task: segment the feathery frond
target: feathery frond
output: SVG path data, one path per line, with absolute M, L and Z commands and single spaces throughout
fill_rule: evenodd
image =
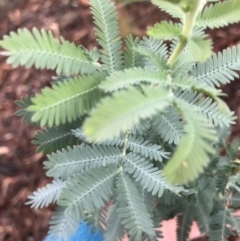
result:
M 23 116 L 22 118 L 22 122 L 26 123 L 28 125 L 32 124 L 32 119 L 31 121 L 33 114 L 33 112 L 30 112 L 28 109 L 28 107 L 32 105 L 34 103 L 32 102 L 30 97 L 25 97 L 20 100 L 16 101 L 16 103 L 21 109 L 22 110 L 18 110 L 15 114 L 17 116 Z
M 143 58 L 144 67 L 148 69 L 152 69 L 162 71 L 166 70 L 168 53 L 167 49 L 167 45 L 161 40 L 156 39 L 152 38 L 143 37 L 143 38 L 140 42 L 140 44 L 136 47 L 135 48 L 136 52 L 137 52 L 144 57 Z
M 42 94 L 38 94 L 30 100 L 34 103 L 27 110 L 35 112 L 32 118 L 33 122 L 39 121 L 41 126 L 47 125 L 51 128 L 54 124 L 58 125 L 74 121 L 81 116 L 91 109 L 102 96 L 101 92 L 98 88 L 99 83 L 104 80 L 104 74 L 93 74 L 93 75 L 77 77 L 69 81 L 60 82 L 57 84 L 53 85 L 51 89 L 47 87 L 42 90 Z
M 49 154 L 58 150 L 62 150 L 60 149 L 65 148 L 68 146 L 72 147 L 72 146 L 77 144 L 78 142 L 78 138 L 77 138 L 73 135 L 72 130 L 73 129 L 78 127 L 81 121 L 78 120 L 70 124 L 61 125 L 57 127 L 47 128 L 43 130 L 38 132 L 35 136 L 35 140 L 32 141 L 32 143 L 39 146 L 36 151 L 37 152 L 43 152 L 43 154 Z
M 148 38 L 144 36 L 140 42 L 139 47 L 140 47 L 147 50 L 160 55 L 163 56 L 168 56 L 168 49 L 166 43 L 165 43 L 161 40 L 156 39 L 151 37 Z
M 4 53 L 8 56 L 7 62 L 15 67 L 23 65 L 29 68 L 34 65 L 38 69 L 45 69 L 56 70 L 57 74 L 64 73 L 68 75 L 72 74 L 87 73 L 91 73 L 95 71 L 98 64 L 91 60 L 91 58 L 85 53 L 84 48 L 78 47 L 74 44 L 67 41 L 61 36 L 61 44 L 56 41 L 53 36 L 52 32 L 43 30 L 40 31 L 33 27 L 32 33 L 27 29 L 19 29 L 17 33 L 11 32 L 9 36 L 4 36 L 4 40 L 0 41 L 0 46 L 9 52 Z
M 149 36 L 151 36 L 158 39 L 167 40 L 171 40 L 171 39 L 179 37 L 181 34 L 181 26 L 178 25 L 180 24 L 176 24 L 171 21 L 161 21 L 160 23 L 156 23 L 154 26 L 149 28 L 147 32 Z
M 218 212 L 214 214 L 211 218 L 211 226 L 210 237 L 210 241 L 227 241 L 227 239 L 229 236 L 235 234 L 231 231 L 231 227 L 235 226 L 234 225 L 233 220 L 232 222 L 231 214 L 227 207 L 225 209 Z
M 205 61 L 211 56 L 212 52 L 212 42 L 211 40 L 206 38 L 206 35 L 204 35 L 202 36 L 192 37 L 190 41 L 189 42 L 189 49 L 195 60 L 201 62 L 201 63 Z
M 167 183 L 159 169 L 156 166 L 155 168 L 153 163 L 149 162 L 144 158 L 143 158 L 131 153 L 130 153 L 123 159 L 124 165 L 124 170 L 130 174 L 132 174 L 136 182 L 140 182 L 141 186 L 153 195 L 157 195 L 158 197 L 162 196 L 165 189 L 169 189 L 173 192 L 177 193 L 183 190 L 182 187 L 174 187 Z
M 62 152 L 58 151 L 57 153 L 53 153 L 50 155 L 48 155 L 49 161 L 44 162 L 45 168 L 48 169 L 47 175 L 56 178 L 60 178 L 64 180 L 69 178 L 78 173 L 82 173 L 92 168 L 104 166 L 113 163 L 117 164 L 121 157 L 121 152 L 119 148 L 108 146 L 93 145 L 93 146 L 86 145 L 82 144 L 84 145 L 72 147 L 74 148 L 68 147 L 67 149 L 63 149 Z
M 156 144 L 153 144 L 146 140 L 141 136 L 138 136 L 130 135 L 128 142 L 126 147 L 134 153 L 139 154 L 144 157 L 153 160 L 162 162 L 164 157 L 165 158 L 167 159 L 169 153 L 162 150 L 162 147 Z
M 111 205 L 108 211 L 107 222 L 108 229 L 106 231 L 105 236 L 104 234 L 105 241 L 117 241 L 122 240 L 125 234 L 124 226 L 122 224 L 122 218 L 120 217 L 118 211 L 117 213 L 118 207 L 116 203 L 112 205 Z
M 156 115 L 153 119 L 153 124 L 154 128 L 160 135 L 162 139 L 170 144 L 174 144 L 176 145 L 178 144 L 180 139 L 183 135 L 185 132 L 184 127 L 184 123 L 181 119 L 181 117 L 178 111 L 172 106 L 167 108 L 166 109 L 163 113 Z
M 107 80 L 100 84 L 100 88 L 107 92 L 117 91 L 118 90 L 124 88 L 126 88 L 131 85 L 138 85 L 142 83 L 156 84 L 163 85 L 167 85 L 167 75 L 166 71 L 164 72 L 156 72 L 155 70 L 139 68 L 135 67 L 136 68 L 130 68 L 123 71 L 116 72 L 105 79 Z
M 126 174 L 121 171 L 117 178 L 117 191 L 118 195 L 117 199 L 122 202 L 124 202 L 124 206 L 117 209 L 119 215 L 122 220 L 122 224 L 129 231 L 129 235 L 136 240 L 141 240 L 142 234 L 145 233 L 149 234 L 150 236 L 154 236 L 155 232 L 154 231 L 154 226 L 147 209 L 145 205 L 141 200 L 141 196 L 137 188 L 131 178 Z
M 183 18 L 184 14 L 180 7 L 168 1 L 164 0 L 151 0 L 152 3 L 157 6 L 162 10 L 166 12 L 172 16 L 174 18 Z
M 87 226 L 91 226 L 90 231 L 91 235 L 95 230 L 97 230 L 99 234 L 103 235 L 105 231 L 106 227 L 106 218 L 107 214 L 105 208 L 102 208 L 91 214 L 87 215 L 85 219 L 83 220 L 85 221 Z
M 102 49 L 100 50 L 101 54 L 101 60 L 105 69 L 111 73 L 122 68 L 123 56 L 121 49 L 122 47 L 122 43 L 121 39 L 119 35 L 120 35 L 118 24 L 117 14 L 115 10 L 116 8 L 113 2 L 109 0 L 90 0 L 91 5 L 91 9 L 93 16 L 95 27 L 95 31 L 97 38 L 97 40 Z
M 205 28 L 209 28 L 214 29 L 226 26 L 230 24 L 235 23 L 240 21 L 240 8 L 239 1 L 237 0 L 226 0 L 228 1 L 219 2 L 215 4 L 212 4 L 204 9 L 202 13 L 198 18 L 196 23 L 197 25 Z
M 204 98 L 202 94 L 197 92 L 176 90 L 175 93 L 176 98 L 183 100 L 189 103 L 189 104 L 193 109 L 200 113 L 212 123 L 216 126 L 221 126 L 219 127 L 227 126 L 227 127 L 235 123 L 235 121 L 234 112 L 227 110 L 228 111 L 222 110 L 221 111 L 220 105 L 216 102 L 215 102 L 209 97 Z
M 109 200 L 113 193 L 113 189 L 114 179 L 119 172 L 116 165 L 110 165 L 107 167 L 102 167 L 95 169 L 90 169 L 85 172 L 80 174 L 77 174 L 71 179 L 67 181 L 66 188 L 62 189 L 61 198 L 58 202 L 58 205 L 66 207 L 65 213 L 68 215 L 72 215 L 78 219 L 85 219 L 86 213 L 90 214 L 101 208 L 105 206 L 106 202 Z
M 161 110 L 165 108 L 171 101 L 172 97 L 168 91 L 158 86 L 153 88 L 154 87 L 146 87 L 142 86 L 141 89 L 142 93 L 133 87 L 128 89 L 128 91 L 122 91 L 114 94 L 113 98 L 106 98 L 92 111 L 91 115 L 84 124 L 83 129 L 87 136 L 90 141 L 101 141 L 118 136 L 122 132 L 130 130 L 134 124 L 137 124 L 141 120 L 153 116 L 156 112 Z
M 240 44 L 236 47 L 234 46 L 231 48 L 224 49 L 222 52 L 218 52 L 218 54 L 213 53 L 212 57 L 204 63 L 198 63 L 194 68 L 192 72 L 192 73 L 194 77 L 194 81 L 199 82 L 204 82 L 208 84 L 210 86 L 214 86 L 220 87 L 220 84 L 224 84 L 229 83 L 234 80 L 234 79 L 239 77 L 237 71 L 240 70 Z
M 59 241 L 63 241 L 61 240 L 68 241 L 71 236 L 75 233 L 78 227 L 80 222 L 78 221 L 70 215 L 65 213 L 65 209 L 62 207 L 57 206 L 57 208 L 52 217 L 49 223 L 50 224 L 50 228 L 49 232 L 52 239 L 56 239 Z
M 49 184 L 48 184 L 42 188 L 37 189 L 39 190 L 33 192 L 32 194 L 28 196 L 28 199 L 31 199 L 25 204 L 31 205 L 31 208 L 42 208 L 47 206 L 51 203 L 55 202 L 59 199 L 62 189 L 65 187 L 65 183 L 62 181 L 58 179 L 59 180 L 53 180 L 53 182 Z
M 140 55 L 135 49 L 139 44 L 140 40 L 138 37 L 134 39 L 132 35 L 130 35 L 126 38 L 125 43 L 126 41 L 126 45 L 124 53 L 124 68 L 126 69 L 136 67 L 143 67 L 142 61 L 142 57 Z
M 165 167 L 164 171 L 164 175 L 166 175 L 167 179 L 170 183 L 186 183 L 195 179 L 203 170 L 208 164 L 210 160 L 209 155 L 214 153 L 214 149 L 208 144 L 211 143 L 217 142 L 216 133 L 212 126 L 202 115 L 197 112 L 193 113 L 193 109 L 188 105 L 188 103 L 181 100 L 176 100 L 176 106 L 182 115 L 186 122 L 185 128 L 186 134 L 182 137 L 176 150 L 174 154 Z
M 187 207 L 184 211 L 184 212 L 178 215 L 177 218 L 177 241 L 187 241 L 190 233 L 193 220 L 192 211 L 190 207 Z

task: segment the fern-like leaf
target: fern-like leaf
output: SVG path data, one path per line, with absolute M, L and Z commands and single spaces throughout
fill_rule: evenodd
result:
M 202 36 L 192 37 L 189 43 L 189 49 L 195 60 L 199 62 L 203 62 L 205 61 L 211 56 L 212 52 L 212 42 L 209 38 L 208 40 L 205 35 Z
M 51 203 L 56 202 L 59 198 L 62 190 L 65 186 L 65 183 L 60 180 L 53 180 L 53 182 L 49 184 L 48 184 L 42 188 L 40 188 L 36 191 L 34 191 L 30 196 L 29 194 L 28 199 L 31 199 L 25 204 L 31 205 L 31 208 L 42 208 L 47 206 Z
M 140 136 L 136 136 L 130 135 L 129 139 L 127 143 L 127 149 L 129 149 L 134 153 L 142 155 L 143 157 L 162 162 L 163 160 L 163 158 L 168 158 L 168 153 L 163 150 L 162 149 L 160 145 L 150 143 L 148 140 L 144 140 L 144 138 Z
M 147 161 L 143 158 L 131 153 L 129 153 L 124 159 L 124 170 L 130 174 L 132 174 L 136 182 L 140 182 L 141 186 L 153 195 L 157 195 L 158 197 L 162 196 L 165 189 L 168 189 L 175 193 L 177 193 L 183 190 L 182 187 L 175 187 L 168 184 L 160 171 L 156 166 L 155 168 L 153 163 Z
M 195 112 L 194 114 L 192 108 L 185 102 L 177 100 L 176 103 L 179 110 L 183 117 L 187 123 L 185 127 L 186 135 L 182 137 L 176 150 L 174 154 L 165 167 L 164 172 L 167 178 L 170 183 L 186 183 L 195 179 L 203 170 L 208 164 L 210 160 L 209 154 L 213 154 L 214 150 L 209 144 L 217 141 L 216 133 L 212 126 L 202 115 Z
M 63 241 L 61 240 L 68 241 L 71 236 L 76 232 L 79 226 L 79 222 L 76 219 L 69 215 L 65 213 L 65 209 L 62 207 L 57 206 L 57 208 L 52 217 L 49 223 L 50 225 L 50 231 L 49 229 L 50 236 L 52 239 L 56 239 L 59 241 Z
M 65 213 L 69 215 L 69 214 L 79 219 L 85 220 L 86 213 L 91 214 L 97 210 L 104 207 L 107 201 L 109 200 L 113 193 L 113 189 L 114 179 L 119 172 L 116 165 L 110 165 L 107 167 L 102 167 L 95 169 L 91 169 L 83 173 L 76 175 L 67 182 L 66 187 L 62 191 L 61 198 L 58 202 L 58 205 L 66 207 Z
M 67 147 L 68 146 L 72 146 L 77 144 L 78 142 L 78 138 L 73 135 L 72 130 L 78 126 L 79 126 L 79 120 L 70 124 L 61 125 L 58 127 L 47 128 L 42 131 L 38 132 L 35 136 L 35 140 L 32 141 L 33 144 L 38 145 L 37 152 L 43 152 L 43 154 L 49 154 L 58 150 L 60 150 Z
M 92 108 L 102 95 L 98 87 L 100 83 L 104 78 L 104 74 L 95 74 L 93 75 L 77 77 L 69 81 L 60 82 L 57 84 L 53 85 L 51 89 L 47 87 L 42 90 L 42 94 L 38 94 L 30 100 L 34 103 L 27 110 L 35 112 L 32 118 L 33 122 L 39 121 L 41 126 L 47 125 L 51 128 L 54 124 L 58 125 L 60 124 L 64 124 L 67 122 L 71 122 L 83 115 Z
M 95 31 L 97 38 L 97 40 L 102 49 L 100 50 L 101 54 L 101 60 L 103 63 L 103 67 L 111 73 L 122 68 L 122 60 L 123 58 L 121 49 L 122 47 L 122 43 L 120 40 L 117 15 L 115 6 L 113 2 L 109 0 L 90 0 L 91 4 L 91 8 L 94 20 L 95 27 Z
M 33 114 L 33 112 L 29 111 L 28 108 L 30 106 L 33 104 L 30 97 L 25 97 L 20 100 L 16 101 L 16 103 L 21 109 L 22 110 L 18 110 L 15 114 L 17 116 L 23 116 L 22 118 L 22 122 L 26 123 L 28 125 L 32 124 L 32 119 L 31 121 Z
M 122 218 L 122 224 L 129 231 L 129 235 L 133 237 L 136 240 L 141 240 L 142 234 L 145 233 L 149 234 L 151 236 L 155 235 L 153 222 L 151 219 L 147 209 L 143 202 L 140 194 L 137 188 L 131 178 L 126 174 L 121 171 L 117 178 L 117 185 L 118 201 L 124 202 L 124 206 L 119 208 L 118 209 L 119 216 Z
M 196 23 L 197 25 L 205 28 L 209 28 L 213 29 L 214 28 L 218 28 L 226 26 L 230 24 L 235 23 L 240 21 L 240 8 L 239 1 L 237 0 L 229 0 L 227 1 L 219 2 L 215 4 L 211 4 L 210 6 L 206 7 L 202 13 L 198 18 Z
M 181 34 L 181 26 L 170 21 L 163 21 L 161 22 L 156 24 L 152 27 L 149 28 L 147 32 L 149 36 L 153 36 L 152 37 L 164 40 L 170 40 L 174 38 L 179 37 Z
M 111 92 L 112 91 L 116 91 L 120 89 L 125 88 L 131 85 L 138 85 L 142 82 L 153 84 L 167 85 L 167 73 L 165 72 L 156 72 L 155 70 L 139 68 L 130 68 L 123 71 L 116 72 L 113 74 L 107 77 L 105 81 L 99 87 L 105 91 Z
M 117 241 L 122 240 L 125 234 L 124 226 L 122 224 L 122 219 L 117 211 L 118 207 L 116 203 L 112 205 L 111 205 L 108 211 L 107 221 L 107 225 L 108 227 L 104 236 L 105 237 L 105 241 Z
M 185 132 L 184 127 L 184 123 L 181 119 L 181 117 L 178 111 L 172 106 L 165 109 L 167 110 L 153 118 L 153 125 L 155 130 L 159 133 L 162 139 L 170 144 L 172 144 L 172 143 L 176 145 L 179 143 L 180 139 L 183 135 Z
M 193 220 L 193 217 L 191 207 L 190 209 L 189 207 L 185 209 L 183 213 L 182 213 L 177 216 L 177 241 L 187 241 L 190 233 Z
M 240 45 L 236 46 L 238 47 L 233 46 L 232 48 L 228 48 L 217 54 L 213 53 L 212 57 L 204 63 L 198 63 L 193 70 L 192 73 L 196 82 L 204 82 L 208 84 L 210 86 L 215 86 L 220 87 L 220 84 L 226 84 L 235 79 L 239 77 L 237 71 L 240 70 Z
M 213 207 L 214 203 L 214 199 L 212 195 L 212 193 L 215 187 L 214 184 L 213 180 L 204 176 L 203 175 L 204 181 L 202 182 L 203 184 L 206 180 L 206 185 L 203 185 L 201 189 L 200 187 L 197 193 L 197 199 L 198 201 L 196 205 L 192 208 L 195 215 L 195 219 L 202 234 L 208 235 L 210 231 L 210 217 Z M 201 184 L 200 182 L 199 187 Z
M 140 40 L 138 37 L 134 39 L 133 39 L 132 35 L 130 35 L 126 38 L 125 43 L 126 41 L 126 45 L 124 53 L 124 66 L 127 70 L 127 68 L 131 68 L 139 66 L 142 66 L 142 58 L 138 52 L 135 49 L 138 45 L 140 41 Z
M 64 180 L 78 173 L 82 173 L 87 170 L 96 167 L 106 166 L 108 164 L 114 163 L 118 163 L 121 157 L 121 152 L 119 148 L 108 146 L 94 146 L 82 145 L 80 146 L 75 146 L 74 148 L 68 147 L 68 150 L 63 149 L 62 152 L 58 151 L 57 153 L 53 153 L 50 155 L 48 155 L 49 161 L 44 162 L 45 168 L 48 169 L 47 175 L 56 178 L 60 178 Z
M 234 235 L 235 234 L 231 231 L 231 227 L 235 226 L 232 220 L 230 211 L 226 208 L 223 210 L 221 210 L 214 214 L 211 218 L 211 229 L 209 237 L 210 237 L 210 241 L 227 241 L 227 240 L 230 235 Z
M 166 69 L 168 56 L 167 45 L 161 40 L 155 39 L 151 37 L 150 38 L 144 37 L 143 38 L 140 42 L 140 44 L 134 49 L 145 58 L 143 60 L 145 68 L 163 71 Z
M 95 212 L 86 216 L 87 217 L 83 220 L 85 221 L 87 226 L 91 226 L 90 231 L 91 235 L 95 230 L 97 230 L 99 234 L 103 235 L 105 233 L 106 225 L 106 218 L 107 214 L 105 208 L 98 210 Z
M 221 102 L 218 103 L 213 101 L 212 98 L 206 97 L 208 98 L 204 98 L 202 94 L 197 92 L 176 90 L 175 92 L 175 96 L 179 99 L 183 100 L 189 103 L 192 108 L 203 115 L 206 118 L 213 124 L 216 126 L 224 127 L 224 126 L 228 127 L 235 123 L 235 119 L 234 112 L 231 112 L 226 106 L 226 109 L 221 107 Z
M 90 141 L 101 141 L 118 136 L 121 132 L 128 131 L 136 124 L 141 120 L 153 116 L 158 111 L 162 110 L 171 102 L 172 98 L 171 94 L 166 90 L 160 87 L 145 87 L 143 85 L 141 89 L 143 93 L 133 87 L 128 89 L 128 91 L 122 91 L 114 94 L 113 98 L 109 97 L 104 99 L 92 112 L 90 117 L 86 121 L 83 127 L 83 129 L 87 136 Z
M 61 38 L 61 45 L 54 39 L 52 32 L 43 30 L 39 31 L 35 27 L 32 32 L 26 29 L 19 29 L 17 33 L 11 32 L 9 36 L 4 36 L 4 40 L 0 41 L 0 46 L 9 51 L 5 53 L 8 57 L 7 62 L 15 67 L 22 65 L 26 66 L 28 68 L 34 65 L 38 69 L 45 69 L 43 68 L 54 70 L 56 69 L 57 74 L 64 73 L 68 75 L 72 74 L 85 73 L 91 73 L 95 71 L 98 64 L 91 60 L 89 56 L 85 53 L 84 48 L 78 47 L 74 44 L 67 41 L 63 38 Z
M 151 2 L 157 6 L 162 10 L 166 12 L 172 16 L 174 18 L 183 18 L 184 16 L 184 14 L 180 7 L 175 4 L 174 4 L 167 0 L 151 0 Z

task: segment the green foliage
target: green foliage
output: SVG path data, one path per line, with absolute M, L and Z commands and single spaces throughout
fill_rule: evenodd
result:
M 35 28 L 33 30 L 33 35 L 28 29 L 19 29 L 17 34 L 13 32 L 10 33 L 10 36 L 4 36 L 4 39 L 0 43 L 1 47 L 5 48 L 8 51 L 5 55 L 9 56 L 7 62 L 15 67 L 22 65 L 26 66 L 28 68 L 34 65 L 38 69 L 45 69 L 43 68 L 54 70 L 59 74 L 61 73 L 70 74 L 87 73 L 91 73 L 95 70 L 97 66 L 84 49 L 80 47 L 78 47 L 61 37 L 61 44 L 56 41 L 53 36 L 52 32 L 43 30 L 40 31 Z
M 235 47 L 234 45 L 232 48 L 228 48 L 217 54 L 213 53 L 212 57 L 209 59 L 204 63 L 199 63 L 194 67 L 193 72 L 194 80 L 198 82 L 204 82 L 211 86 L 215 86 L 219 87 L 221 83 L 222 84 L 225 84 L 230 82 L 239 77 L 237 70 L 240 70 L 240 46 Z
M 128 91 L 125 90 L 117 93 L 112 97 L 105 98 L 100 104 L 97 108 L 92 111 L 91 116 L 84 125 L 83 129 L 87 136 L 90 141 L 103 141 L 109 138 L 118 136 L 121 132 L 128 131 L 133 125 L 138 123 L 142 118 L 150 117 L 167 106 L 168 106 L 172 98 L 172 97 L 167 90 L 161 87 L 149 87 L 141 86 L 141 89 L 129 88 Z M 125 120 L 124 122 L 121 120 Z
M 31 121 L 33 114 L 34 113 L 30 111 L 29 112 L 28 107 L 33 104 L 31 98 L 29 97 L 25 97 L 27 98 L 23 98 L 20 100 L 16 101 L 16 103 L 21 109 L 16 112 L 15 115 L 19 116 L 23 116 L 22 118 L 22 122 L 26 123 L 27 125 L 32 124 L 32 119 Z
M 117 186 L 118 200 L 124 203 L 123 206 L 118 209 L 119 215 L 122 219 L 122 224 L 129 231 L 129 235 L 133 237 L 136 240 L 140 240 L 143 232 L 153 237 L 155 233 L 154 230 L 154 226 L 147 209 L 145 205 L 141 200 L 141 196 L 136 186 L 132 180 L 128 175 L 121 172 L 117 180 Z
M 92 13 L 93 13 L 94 23 L 96 27 L 95 31 L 99 45 L 103 48 L 100 50 L 101 54 L 101 60 L 103 64 L 103 68 L 111 73 L 122 68 L 122 58 L 123 58 L 121 49 L 122 45 L 119 34 L 119 30 L 117 18 L 117 14 L 115 10 L 115 6 L 111 0 L 90 0 Z
M 33 122 L 40 121 L 41 126 L 47 125 L 51 128 L 55 123 L 56 125 L 63 124 L 74 121 L 81 116 L 87 113 L 98 101 L 101 97 L 101 92 L 98 88 L 99 84 L 104 78 L 104 74 L 92 74 L 94 75 L 83 76 L 74 78 L 68 81 L 58 82 L 58 84 L 54 84 L 51 89 L 47 87 L 42 90 L 42 94 L 38 94 L 30 100 L 34 103 L 28 107 L 29 111 L 35 112 L 32 118 Z
M 172 40 L 172 39 L 180 36 L 181 34 L 181 26 L 178 25 L 173 23 L 173 22 L 162 21 L 161 23 L 158 23 L 149 29 L 148 30 L 148 34 L 149 36 L 153 36 L 160 39 L 165 40 Z
M 108 0 L 91 0 L 91 9 L 95 25 L 96 36 L 99 47 L 90 51 L 81 46 L 77 46 L 61 38 L 59 42 L 55 40 L 52 33 L 44 30 L 20 30 L 16 33 L 11 32 L 0 41 L 0 46 L 6 50 L 2 54 L 8 56 L 7 62 L 15 67 L 21 65 L 56 70 L 58 77 L 54 77 L 51 88 L 44 88 L 40 94 L 17 101 L 17 105 L 21 108 L 16 114 L 27 124 L 36 124 L 45 128 L 36 134 L 33 143 L 39 146 L 37 151 L 47 154 L 48 160 L 44 162 L 47 174 L 54 181 L 30 195 L 27 204 L 37 208 L 42 208 L 53 202 L 57 202 L 57 208 L 50 222 L 50 232 L 54 238 L 67 240 L 75 231 L 79 223 L 84 221 L 91 226 L 91 230 L 98 229 L 107 241 L 121 241 L 126 233 L 132 241 L 156 241 L 162 237 L 161 222 L 177 216 L 177 241 L 188 240 L 192 221 L 197 222 L 200 232 L 209 237 L 210 241 L 225 241 L 235 230 L 240 235 L 240 218 L 234 215 L 232 208 L 240 208 L 239 139 L 229 143 L 230 128 L 236 118 L 221 98 L 222 92 L 216 88 L 237 78 L 240 67 L 239 46 L 226 49 L 216 54 L 212 52 L 212 42 L 205 32 L 205 28 L 216 28 L 240 21 L 240 11 L 238 0 L 229 0 L 225 1 L 209 0 L 211 4 L 205 7 L 206 0 L 152 0 L 153 3 L 174 17 L 180 19 L 181 24 L 163 21 L 149 28 L 148 33 L 152 37 L 134 38 L 130 35 L 123 42 L 120 37 L 115 4 Z
M 204 167 L 206 167 L 210 160 L 209 154 L 214 154 L 214 150 L 209 143 L 213 143 L 217 141 L 216 133 L 212 125 L 209 124 L 204 117 L 196 112 L 192 113 L 193 111 L 188 104 L 178 99 L 176 102 L 176 107 L 182 114 L 186 122 L 185 128 L 186 134 L 182 137 L 176 150 L 173 156 L 169 161 L 164 170 L 164 174 L 167 176 L 168 180 L 172 183 L 185 183 L 192 180 L 196 179 L 198 175 L 202 172 Z
M 78 120 L 70 124 L 61 125 L 57 127 L 47 128 L 44 130 L 38 132 L 35 136 L 35 140 L 32 141 L 33 144 L 38 145 L 37 152 L 42 152 L 45 154 L 49 154 L 56 151 L 66 147 L 76 145 L 78 142 L 78 138 L 76 138 L 73 134 L 71 130 L 77 128 L 80 123 L 81 125 L 81 121 Z
M 199 17 L 197 21 L 197 25 L 199 26 L 211 28 L 218 28 L 226 26 L 230 24 L 235 23 L 240 21 L 240 8 L 239 1 L 237 0 L 229 0 L 227 1 L 219 2 L 215 4 L 211 4 L 210 6 L 206 7 L 202 13 Z
M 212 41 L 209 40 L 204 38 L 204 36 L 201 36 L 197 37 L 193 37 L 190 42 L 189 44 L 189 48 L 194 58 L 195 59 L 200 62 L 204 62 L 205 61 L 211 56 L 212 50 Z

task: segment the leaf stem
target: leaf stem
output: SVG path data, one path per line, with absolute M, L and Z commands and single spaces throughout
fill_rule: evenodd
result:
M 121 162 L 125 157 L 126 155 L 127 145 L 130 133 L 131 133 L 131 131 L 127 131 L 125 134 L 124 145 L 122 151 L 121 158 Z M 120 171 L 122 171 L 122 162 L 119 168 Z
M 194 0 L 189 3 L 189 7 L 187 11 L 185 12 L 183 22 L 183 26 L 181 34 L 179 38 L 179 42 L 174 50 L 167 63 L 167 65 L 171 68 L 174 64 L 183 50 L 186 46 L 190 37 L 191 37 L 193 29 L 195 25 L 198 14 L 202 9 L 206 3 L 206 0 Z

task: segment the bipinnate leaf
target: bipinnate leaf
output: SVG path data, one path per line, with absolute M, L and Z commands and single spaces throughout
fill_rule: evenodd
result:
M 129 234 L 133 240 L 141 240 L 142 234 L 145 233 L 152 237 L 155 234 L 153 222 L 151 218 L 151 214 L 142 200 L 141 194 L 139 192 L 136 185 L 130 176 L 124 172 L 120 172 L 116 179 L 117 193 L 118 194 L 117 198 L 118 202 L 122 202 L 125 206 L 118 208 L 119 217 L 122 219 L 122 224 L 129 232 Z
M 106 241 L 118 241 L 123 239 L 125 234 L 125 230 L 123 225 L 121 224 L 122 220 L 117 211 L 118 207 L 116 203 L 112 205 L 111 205 L 108 211 L 107 222 L 108 227 L 109 227 L 106 231 L 104 236 Z
M 108 165 L 108 167 L 99 167 L 101 168 L 90 169 L 84 173 L 76 174 L 73 178 L 69 179 L 65 187 L 62 191 L 60 200 L 58 202 L 59 206 L 67 207 L 65 213 L 70 215 L 74 217 L 78 220 L 80 219 L 82 220 L 86 218 L 86 213 L 91 214 L 104 207 L 107 201 L 109 201 L 113 193 L 113 187 L 115 178 L 119 172 L 118 168 L 114 165 Z
M 139 37 L 138 37 L 134 39 L 132 35 L 130 35 L 126 38 L 125 42 L 126 46 L 124 50 L 124 67 L 125 69 L 130 68 L 137 66 L 142 66 L 143 64 L 142 58 L 138 52 L 134 49 L 139 45 L 140 39 Z
M 162 10 L 166 12 L 172 16 L 174 18 L 183 18 L 184 14 L 180 7 L 176 4 L 179 3 L 179 0 L 164 0 L 151 0 L 151 2 L 157 6 Z M 174 1 L 175 1 L 175 5 L 174 2 Z
M 52 182 L 53 183 L 48 184 L 42 188 L 40 188 L 36 191 L 34 192 L 30 195 L 28 197 L 29 201 L 25 203 L 32 206 L 30 207 L 32 208 L 42 208 L 49 205 L 49 204 L 57 201 L 60 197 L 61 192 L 64 187 L 65 187 L 65 183 L 59 179 L 57 179 Z
M 32 141 L 32 144 L 38 145 L 36 152 L 43 152 L 43 154 L 48 154 L 67 147 L 68 146 L 73 146 L 77 144 L 78 142 L 78 138 L 74 136 L 74 135 L 71 130 L 78 127 L 81 123 L 81 122 L 78 118 L 78 120 L 69 124 L 61 125 L 57 127 L 47 128 L 41 131 L 37 132 L 35 136 L 35 140 Z
M 79 226 L 80 221 L 76 219 L 72 216 L 68 214 L 66 214 L 65 209 L 65 208 L 58 206 L 57 205 L 56 210 L 53 214 L 49 223 L 50 225 L 49 234 L 50 232 L 50 238 L 52 239 L 64 241 L 68 241 L 70 237 L 72 237 L 77 230 Z
M 98 88 L 98 86 L 102 80 L 106 77 L 101 73 L 87 76 L 83 76 L 74 78 L 68 81 L 60 82 L 57 84 L 53 85 L 51 89 L 47 87 L 43 89 L 41 94 L 37 94 L 36 96 L 31 99 L 33 103 L 27 110 L 35 112 L 32 118 L 33 122 L 39 121 L 41 126 L 45 126 L 46 125 L 50 127 L 54 125 L 64 124 L 68 121 L 70 123 L 75 120 L 79 117 L 83 115 L 92 108 L 101 97 L 101 92 Z
M 115 94 L 111 97 L 105 98 L 92 112 L 90 117 L 86 121 L 83 127 L 83 129 L 89 141 L 95 141 L 100 142 L 105 140 L 109 138 L 117 137 L 121 133 L 129 130 L 142 119 L 150 117 L 162 110 L 171 103 L 172 95 L 166 89 L 159 86 L 150 86 L 148 87 L 142 86 L 140 91 L 133 87 L 129 87 L 129 89 L 121 91 Z
M 167 85 L 167 75 L 166 71 L 158 72 L 154 70 L 150 69 L 136 68 L 130 68 L 123 71 L 118 71 L 111 75 L 107 77 L 105 81 L 101 83 L 100 88 L 107 92 L 116 91 L 120 89 L 125 88 L 131 85 L 138 85 L 142 83 L 155 84 Z
M 167 164 L 164 169 L 164 174 L 169 182 L 173 184 L 184 184 L 197 178 L 198 176 L 208 164 L 210 160 L 209 154 L 214 154 L 214 148 L 209 144 L 217 141 L 217 135 L 215 130 L 211 124 L 199 113 L 191 108 L 188 103 L 178 99 L 175 99 L 177 108 L 183 116 L 186 122 L 185 130 L 186 134 L 181 138 L 176 150 L 172 157 Z
M 212 28 L 210 29 L 223 27 L 240 21 L 240 7 L 239 0 L 229 0 L 225 1 L 219 1 L 218 3 L 207 6 L 199 16 L 196 22 L 197 25 L 206 28 Z M 214 3 L 214 0 L 210 1 Z
M 209 39 L 203 38 L 206 36 L 197 36 L 199 37 L 194 37 L 190 40 L 189 44 L 189 48 L 193 56 L 196 61 L 203 62 L 207 60 L 212 54 L 212 41 Z
M 153 36 L 152 37 L 164 40 L 170 40 L 174 38 L 179 37 L 181 34 L 181 28 L 179 25 L 172 23 L 174 22 L 168 21 L 163 21 L 159 23 L 157 23 L 152 27 L 149 28 L 147 32 L 149 36 Z
M 122 68 L 123 54 L 121 50 L 122 44 L 121 38 L 119 33 L 118 18 L 115 4 L 110 0 L 90 0 L 91 5 L 91 9 L 93 16 L 95 27 L 95 33 L 99 44 L 102 48 L 100 49 L 101 55 L 101 61 L 103 64 L 103 68 L 109 72 L 113 72 Z
M 32 105 L 32 102 L 30 97 L 25 97 L 24 99 L 24 96 L 21 100 L 17 100 L 16 103 L 21 109 L 16 112 L 15 115 L 18 116 L 23 116 L 22 118 L 22 122 L 23 122 L 28 125 L 33 123 L 32 122 L 31 119 L 33 115 L 33 112 L 30 112 L 28 109 L 29 106 Z
M 44 30 L 40 31 L 34 27 L 31 33 L 28 29 L 19 29 L 17 33 L 12 32 L 11 31 L 9 35 L 5 35 L 2 41 L 0 41 L 0 46 L 8 51 L 3 53 L 8 56 L 7 62 L 15 67 L 22 65 L 28 68 L 34 65 L 38 69 L 45 69 L 56 70 L 57 74 L 64 73 L 68 75 L 72 74 L 87 73 L 91 73 L 95 71 L 98 66 L 98 63 L 94 62 L 81 46 L 77 46 L 61 37 L 61 43 L 58 43 L 54 37 L 52 32 Z

